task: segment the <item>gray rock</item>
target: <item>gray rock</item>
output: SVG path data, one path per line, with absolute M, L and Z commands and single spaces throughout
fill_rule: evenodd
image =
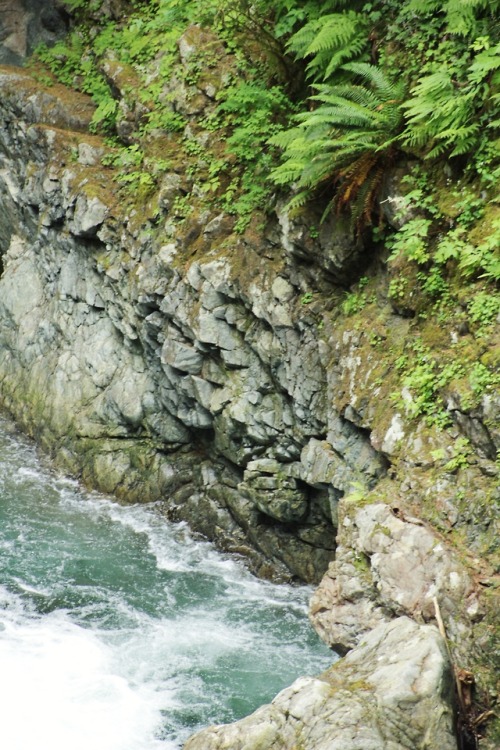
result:
M 429 750 L 456 750 L 456 742 L 453 729 L 452 680 L 444 642 L 435 627 L 418 625 L 407 618 L 400 618 L 389 624 L 381 624 L 365 637 L 361 645 L 319 677 L 302 677 L 278 695 L 271 704 L 258 709 L 254 714 L 233 724 L 208 728 L 190 738 L 184 745 L 184 750 L 293 750 L 299 747 L 303 750 L 404 750 L 425 746 Z
M 197 351 L 194 347 L 184 344 L 170 337 L 164 344 L 162 350 L 161 358 L 163 362 L 179 370 L 195 375 L 199 373 L 201 369 L 203 360 L 201 353 Z
M 311 600 L 310 614 L 313 625 L 321 637 L 332 647 L 344 652 L 355 645 L 373 627 L 395 615 L 409 615 L 420 621 L 432 620 L 435 615 L 435 597 L 448 624 L 450 635 L 459 634 L 461 627 L 459 619 L 469 615 L 472 619 L 477 611 L 477 600 L 473 582 L 458 559 L 433 532 L 416 519 L 396 516 L 389 506 L 380 503 L 359 506 L 347 498 L 340 501 L 340 512 L 337 554 Z
M 95 166 L 99 164 L 105 152 L 104 148 L 94 146 L 85 142 L 80 142 L 78 145 L 78 163 L 84 166 Z
M 99 198 L 95 197 L 89 198 L 84 193 L 80 193 L 77 197 L 73 216 L 69 226 L 70 232 L 76 236 L 87 237 L 95 236 L 99 228 L 103 223 L 108 213 L 108 208 Z
M 68 27 L 66 14 L 57 1 L 35 0 L 0 0 L 0 64 L 17 65 L 22 65 L 25 59 L 36 47 L 42 43 L 51 45 L 67 33 Z

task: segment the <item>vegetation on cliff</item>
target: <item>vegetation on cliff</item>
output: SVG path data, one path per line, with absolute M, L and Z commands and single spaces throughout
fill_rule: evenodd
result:
M 184 226 L 187 237 L 206 207 L 230 219 L 230 229 L 250 246 L 269 214 L 285 200 L 290 214 L 307 222 L 311 242 L 322 230 L 307 211 L 312 201 L 321 217 L 344 213 L 351 219 L 353 236 L 365 246 L 365 258 L 352 274 L 350 288 L 308 289 L 301 298 L 303 317 L 317 322 L 317 336 L 359 336 L 356 388 L 361 401 L 379 402 L 370 415 L 372 435 L 388 433 L 395 415 L 420 428 L 413 441 L 400 446 L 403 468 L 394 459 L 391 480 L 398 474 L 407 502 L 470 562 L 475 555 L 488 557 L 488 577 L 499 549 L 493 521 L 498 492 L 498 410 L 493 407 L 500 382 L 499 340 L 500 220 L 498 185 L 500 174 L 500 3 L 477 0 L 356 2 L 208 0 L 160 0 L 148 3 L 69 2 L 76 22 L 67 41 L 38 52 L 37 76 L 47 84 L 53 77 L 92 95 L 97 105 L 92 127 L 107 138 L 105 161 L 117 181 L 124 203 L 144 205 L 137 220 L 149 219 L 152 227 L 168 201 L 168 221 Z M 483 623 L 482 657 L 474 654 L 475 668 L 489 670 L 495 632 L 492 605 Z M 333 398 L 339 414 L 345 409 L 340 386 Z M 487 585 L 493 596 L 497 578 L 490 576 Z M 434 493 L 440 482 L 445 489 L 438 500 Z M 181 189 L 169 190 L 174 174 Z M 189 253 L 201 252 L 193 239 Z
M 110 150 L 103 161 L 116 169 L 123 196 L 146 201 L 156 194 L 163 174 L 183 168 L 183 195 L 175 198 L 171 212 L 178 223 L 187 220 L 196 203 L 200 212 L 204 203 L 232 216 L 234 231 L 244 234 L 251 222 L 258 227 L 277 203 L 276 185 L 283 186 L 292 216 L 313 200 L 322 207 L 324 217 L 332 212 L 349 212 L 354 233 L 364 241 L 368 258 L 383 255 L 388 271 L 388 298 L 396 311 L 415 320 L 414 337 L 393 356 L 399 387 L 391 393 L 408 415 L 444 429 L 450 425 L 449 394 L 451 387 L 458 411 L 469 413 L 500 384 L 496 323 L 499 314 L 500 246 L 500 3 L 458 0 L 437 3 L 427 0 L 357 2 L 280 0 L 276 2 L 233 0 L 131 2 L 106 5 L 67 0 L 76 20 L 69 38 L 50 49 L 40 48 L 37 56 L 59 80 L 91 94 L 97 105 L 92 126 L 107 137 Z M 365 275 L 343 300 L 344 313 L 361 312 L 368 300 Z M 433 332 L 436 323 L 454 331 L 444 348 Z M 312 238 L 319 227 L 310 225 Z

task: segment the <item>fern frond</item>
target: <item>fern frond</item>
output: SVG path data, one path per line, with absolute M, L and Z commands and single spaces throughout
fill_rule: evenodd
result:
M 360 207 L 356 221 L 358 232 L 362 222 L 371 221 L 376 197 L 381 185 L 381 178 L 388 163 L 392 163 L 398 148 L 403 118 L 401 104 L 404 94 L 402 85 L 391 80 L 376 67 L 366 63 L 349 63 L 342 66 L 342 71 L 357 78 L 354 83 L 315 84 L 316 92 L 310 99 L 318 105 L 315 109 L 304 112 L 295 117 L 297 124 L 289 138 L 280 134 L 270 142 L 284 145 L 283 164 L 270 175 L 277 184 L 294 184 L 301 192 L 292 199 L 296 207 L 320 188 L 330 185 L 333 194 L 326 211 L 335 205 L 339 211 L 355 205 L 359 197 Z
M 381 122 L 383 118 L 377 113 L 369 110 L 353 103 L 345 102 L 345 104 L 340 103 L 335 106 L 330 106 L 324 105 L 313 112 L 304 120 L 312 125 L 319 124 L 329 124 L 330 126 L 357 127 L 366 127 Z
M 434 144 L 430 150 L 426 153 L 425 158 L 431 160 L 439 157 L 443 155 L 448 149 L 448 144 L 443 141 L 439 141 Z M 430 143 L 428 137 L 425 141 L 426 144 Z
M 333 53 L 323 75 L 323 80 L 327 80 L 346 62 L 360 56 L 363 51 L 366 47 L 366 34 L 362 32 L 353 37 L 352 40 L 341 49 Z
M 311 198 L 311 190 L 302 190 L 291 198 L 287 205 L 287 210 L 292 213 L 303 207 Z
M 499 44 L 489 49 L 481 51 L 480 53 L 475 56 L 474 60 L 469 69 L 469 73 L 468 77 L 469 81 L 475 84 L 478 84 L 486 78 L 487 78 L 490 73 L 500 68 L 500 44 Z
M 268 143 L 273 146 L 283 149 L 287 148 L 291 145 L 294 140 L 301 136 L 303 130 L 299 127 L 293 127 L 279 132 L 272 136 L 268 139 Z
M 446 0 L 442 2 L 435 0 L 410 0 L 407 8 L 410 12 L 422 15 L 442 13 L 449 33 L 465 37 L 474 35 L 477 31 L 479 19 L 488 15 L 494 18 L 500 7 L 500 0 Z
M 335 85 L 316 85 L 315 87 L 319 93 L 313 97 L 326 103 L 331 101 L 331 97 L 336 97 L 340 99 L 352 101 L 362 106 L 375 109 L 380 103 L 380 98 L 371 90 L 363 86 L 350 83 Z
M 367 47 L 367 37 L 365 32 L 366 22 L 364 16 L 352 10 L 342 12 L 326 14 L 307 23 L 290 38 L 286 49 L 295 55 L 297 59 L 309 59 L 306 69 L 310 78 L 318 80 L 326 80 L 345 62 L 358 56 Z
M 353 73 L 358 76 L 379 95 L 380 98 L 384 101 L 401 98 L 403 94 L 404 89 L 403 85 L 395 82 L 388 78 L 381 69 L 374 65 L 362 62 L 352 62 L 342 66 L 343 70 Z
M 287 45 L 288 52 L 294 53 L 297 58 L 301 59 L 305 57 L 306 51 L 313 42 L 315 38 L 322 28 L 322 21 L 321 18 L 310 21 L 300 28 L 290 39 Z
M 272 171 L 272 178 L 275 183 L 279 185 L 283 185 L 290 184 L 298 180 L 304 168 L 304 162 L 300 161 L 294 162 L 290 160 L 285 165 L 284 164 Z
M 304 57 L 314 55 L 318 53 L 343 47 L 354 37 L 358 29 L 358 14 L 351 12 L 346 13 L 326 15 L 321 18 L 321 25 L 317 33 L 303 54 Z

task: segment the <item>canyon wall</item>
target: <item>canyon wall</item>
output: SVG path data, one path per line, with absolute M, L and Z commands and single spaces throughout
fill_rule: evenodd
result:
M 435 626 L 437 612 L 443 617 L 456 666 L 475 672 L 484 712 L 496 694 L 490 661 L 495 636 L 493 555 L 498 488 L 495 456 L 500 447 L 499 394 L 486 394 L 480 403 L 466 409 L 451 387 L 444 403 L 453 426 L 444 433 L 404 410 L 412 396 L 402 384 L 396 361 L 416 329 L 433 323 L 417 321 L 389 297 L 384 250 L 354 239 L 346 223 L 335 217 L 320 225 L 314 210 L 292 221 L 278 200 L 273 217 L 235 233 L 233 218 L 204 204 L 186 211 L 188 165 L 180 160 L 163 176 L 154 200 L 122 191 L 114 169 L 101 163 L 109 147 L 88 129 L 95 107 L 87 97 L 56 84 L 48 87 L 22 69 L 0 68 L 0 403 L 41 445 L 61 469 L 77 476 L 86 484 L 129 502 L 159 500 L 167 517 L 184 521 L 224 549 L 244 555 L 259 576 L 320 583 L 311 603 L 311 621 L 326 642 L 352 660 L 346 664 L 354 687 L 371 695 L 354 699 L 362 717 L 387 683 L 353 670 L 359 647 L 389 659 L 379 648 L 389 638 L 393 652 L 410 641 L 408 682 L 372 726 L 381 726 L 420 674 L 423 687 L 411 740 L 384 729 L 373 747 L 424 747 L 426 701 L 440 693 L 433 747 L 453 747 L 453 693 L 448 654 Z M 265 732 L 282 737 L 244 747 L 295 747 L 298 735 L 287 717 L 308 723 L 303 747 L 321 749 L 309 716 L 344 714 L 335 673 L 290 689 L 264 720 Z M 196 108 L 180 85 L 177 104 L 193 121 L 213 106 L 213 94 L 202 86 Z M 342 303 L 347 291 L 363 275 L 363 304 L 348 313 Z M 193 740 L 189 747 L 243 747 L 240 737 Z M 465 437 L 471 447 L 464 460 L 457 460 L 457 442 Z M 174 137 L 158 140 L 160 152 L 176 153 Z M 459 334 L 441 325 L 437 336 L 446 339 Z M 136 115 L 124 107 L 123 123 Z M 429 677 L 424 669 L 440 662 Z M 410 721 L 403 712 L 397 725 Z

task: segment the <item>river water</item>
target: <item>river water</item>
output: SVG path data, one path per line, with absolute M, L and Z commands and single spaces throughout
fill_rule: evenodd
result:
M 237 559 L 217 553 L 209 543 L 193 539 L 185 525 L 169 525 L 160 515 L 158 505 L 120 506 L 102 496 L 84 491 L 76 482 L 55 474 L 41 464 L 31 443 L 15 434 L 10 423 L 0 419 L 0 749 L 18 750 L 177 750 L 193 731 L 208 724 L 232 721 L 251 712 L 300 675 L 317 673 L 332 663 L 332 655 L 309 628 L 306 613 L 310 588 L 279 586 L 254 579 Z

